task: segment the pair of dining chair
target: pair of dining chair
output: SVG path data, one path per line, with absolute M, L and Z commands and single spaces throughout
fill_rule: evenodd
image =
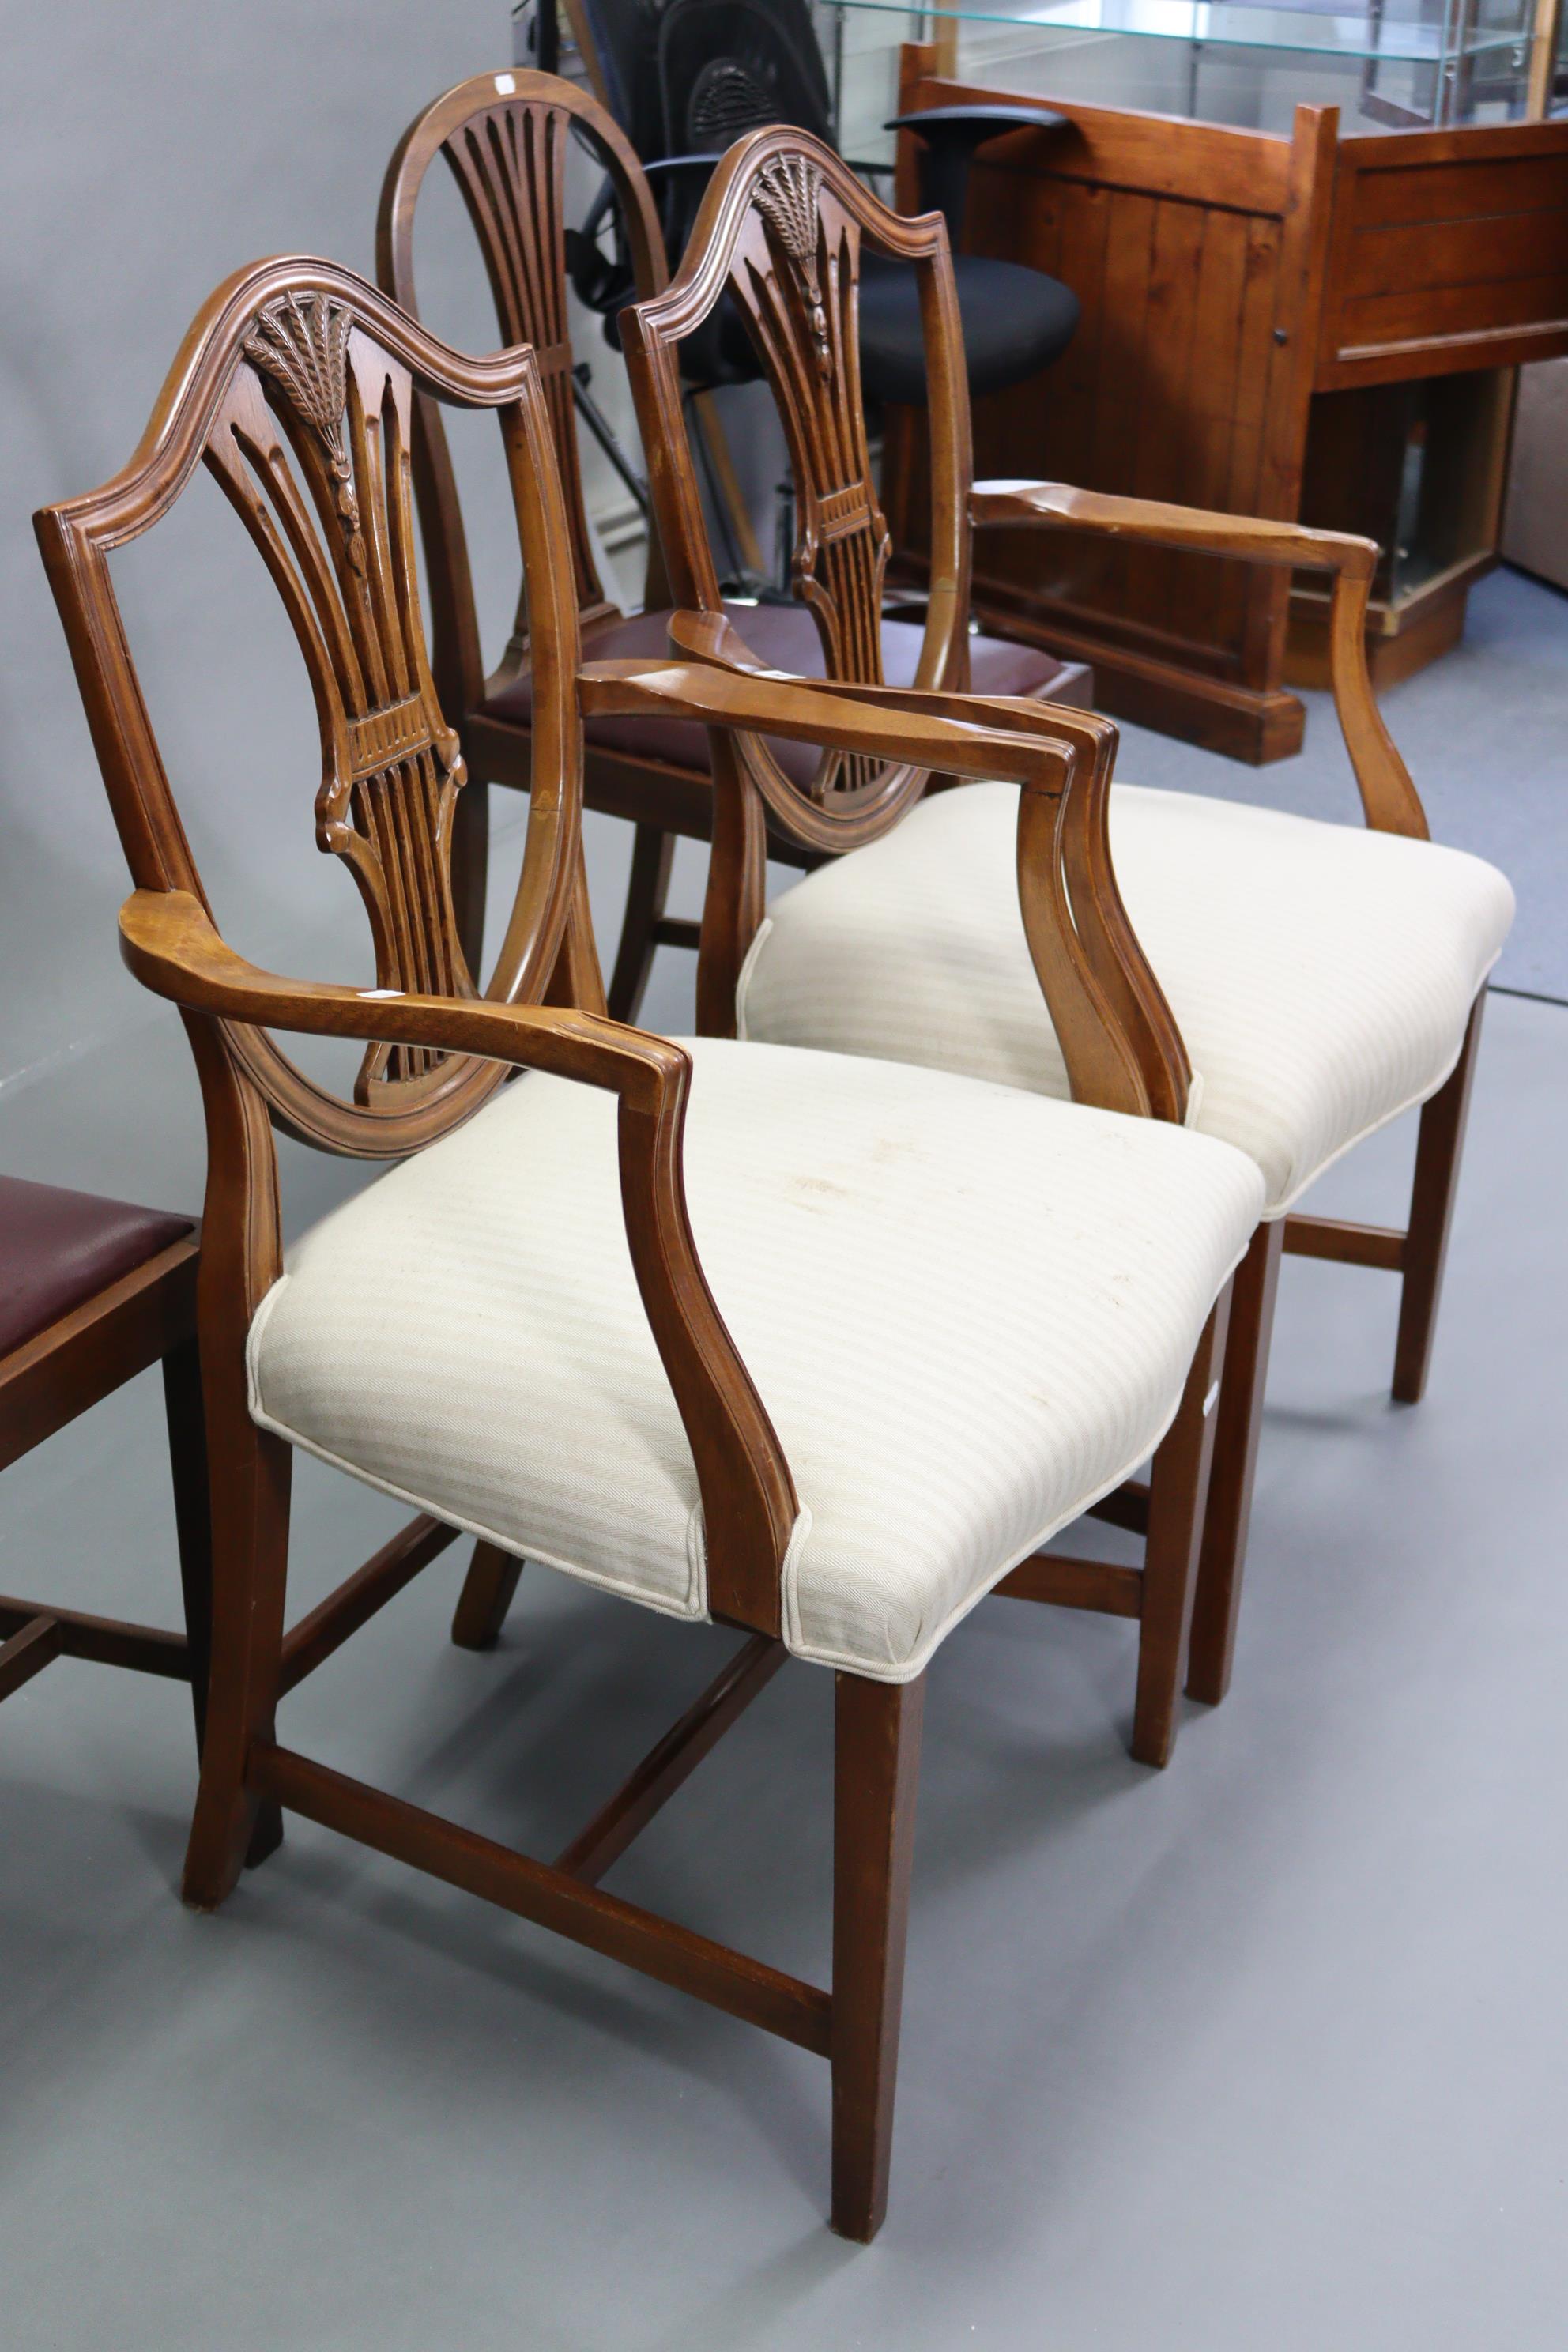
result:
M 721 164 L 675 286 L 626 322 L 680 617 L 662 658 L 584 659 L 569 513 L 556 465 L 561 388 L 528 347 L 466 358 L 350 272 L 310 258 L 254 264 L 220 287 L 192 327 L 135 457 L 104 488 L 41 512 L 37 530 L 135 888 L 120 919 L 130 968 L 183 1011 L 204 1093 L 210 1153 L 198 1305 L 213 1493 L 214 1617 L 205 1740 L 184 1892 L 198 1906 L 221 1903 L 279 1807 L 339 1830 L 819 2053 L 832 2066 L 833 2226 L 868 2240 L 886 2206 L 922 1696 L 931 1658 L 968 1612 L 993 1592 L 1101 1609 L 1138 1623 L 1132 1751 L 1156 1765 L 1169 1755 L 1203 1541 L 1232 1272 L 1252 1259 L 1269 1183 L 1251 1153 L 1194 1126 L 1182 1038 L 1119 891 L 1107 828 L 1116 730 L 1086 713 L 1018 698 L 780 677 L 754 665 L 717 601 L 683 440 L 654 430 L 678 386 L 679 327 L 729 288 L 752 307 L 773 375 L 848 473 L 865 456 L 854 362 L 854 247 L 867 234 L 922 267 L 934 371 L 952 317 L 942 225 L 898 223 L 799 134 L 759 132 Z M 1068 1081 L 1060 1092 L 889 1055 L 709 1033 L 678 1044 L 607 1018 L 587 910 L 581 832 L 584 732 L 595 719 L 655 717 L 710 732 L 715 849 L 703 928 L 703 1026 L 735 1031 L 766 970 L 761 882 L 768 818 L 838 859 L 798 887 L 803 897 L 898 843 L 925 814 L 1007 797 L 1019 935 Z M 457 1528 L 478 1538 L 458 1630 L 478 1645 L 491 1637 L 526 1558 L 676 1617 L 720 1620 L 748 1635 L 717 1680 L 552 1864 L 534 1860 L 294 1751 L 278 1735 L 302 1629 L 285 1630 L 290 1461 L 300 1447 L 416 1506 L 420 1517 L 305 1620 L 314 1659 L 363 1625 Z M 370 919 L 374 986 L 283 979 L 247 963 L 218 935 L 159 754 L 110 581 L 110 555 L 166 517 L 205 466 L 248 530 L 292 622 L 321 721 L 317 843 L 348 865 Z M 831 1987 L 792 1978 L 603 1891 L 600 1878 L 788 1655 L 836 1671 L 835 1874 Z M 415 546 L 414 476 L 428 480 L 437 404 L 497 413 L 510 468 L 526 598 L 531 799 L 521 869 L 497 966 L 479 993 L 465 957 L 449 869 L 465 760 L 428 663 Z M 323 1150 L 399 1163 L 282 1254 L 274 1125 Z M 829 569 L 818 612 L 872 613 L 877 511 L 851 478 L 807 518 Z M 1046 1553 L 1055 1532 L 1096 1507 L 1144 1522 L 1141 1571 Z M 289 1033 L 358 1039 L 366 1050 L 351 1096 L 304 1072 L 278 1041 Z M 958 598 L 939 584 L 926 628 L 959 665 Z M 765 747 L 814 747 L 804 785 Z

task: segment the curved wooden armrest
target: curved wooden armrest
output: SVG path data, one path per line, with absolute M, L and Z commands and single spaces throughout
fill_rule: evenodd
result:
M 692 1064 L 683 1049 L 666 1039 L 577 1010 L 445 998 L 279 978 L 251 964 L 226 947 L 198 901 L 187 893 L 137 891 L 121 910 L 121 955 L 147 987 L 192 1012 L 230 1023 L 428 1047 L 514 1064 L 595 1086 L 617 1095 L 620 1181 L 628 1244 L 642 1301 L 693 1453 L 708 1537 L 710 1603 L 715 1612 L 775 1635 L 780 1632 L 780 1570 L 799 1508 L 784 1451 L 707 1285 L 689 1224 L 683 1174 L 683 1133 Z
M 795 738 L 951 773 L 1019 783 L 1018 885 L 1025 935 L 1064 1055 L 1074 1099 L 1108 1108 L 1182 1120 L 1192 1074 L 1177 1026 L 1129 920 L 1115 879 L 1109 842 L 1109 794 L 1119 730 L 1100 716 L 1031 699 L 843 684 L 818 687 L 765 668 L 723 616 L 687 612 L 671 616 L 670 637 L 700 654 L 698 665 L 626 662 L 590 665 L 578 673 L 586 708 L 607 711 L 673 710 L 707 723 Z
M 867 694 L 754 667 L 743 670 L 698 662 L 623 659 L 584 664 L 578 671 L 579 698 L 584 715 L 674 717 L 733 731 L 767 734 L 882 761 L 979 778 L 1002 778 L 1056 798 L 1066 790 L 1075 753 L 1055 730 L 1036 738 L 1012 729 L 1010 704 L 999 698 L 987 707 L 965 698 L 910 697 L 907 706 L 893 695 L 867 704 Z M 999 720 L 976 719 L 985 709 L 1005 714 Z
M 1021 479 L 990 479 L 972 485 L 971 513 L 974 524 L 1078 529 L 1166 547 L 1200 549 L 1259 562 L 1327 571 L 1371 581 L 1380 554 L 1376 541 L 1352 534 L 1316 530 L 1294 523 L 1089 491 L 1071 485 Z
M 1268 564 L 1327 572 L 1333 575 L 1330 619 L 1331 686 L 1367 824 L 1373 828 L 1426 839 L 1429 831 L 1420 798 L 1378 709 L 1366 661 L 1364 620 L 1380 550 L 1373 540 L 1287 522 L 1108 495 L 1061 484 L 998 478 L 973 485 L 970 511 L 974 524 L 1082 530 L 1154 546 L 1195 550 Z

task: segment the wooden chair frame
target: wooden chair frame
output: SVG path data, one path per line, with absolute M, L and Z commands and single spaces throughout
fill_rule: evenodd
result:
M 623 617 L 598 577 L 584 500 L 572 386 L 564 202 L 565 162 L 574 133 L 589 145 L 614 184 L 639 292 L 657 293 L 668 278 L 658 215 L 639 162 L 614 119 L 590 94 L 550 74 L 510 70 L 471 77 L 424 109 L 405 131 L 388 165 L 377 214 L 376 269 L 381 288 L 410 316 L 418 319 L 413 247 L 417 203 L 432 164 L 444 158 L 461 193 L 485 262 L 503 345 L 531 345 L 541 370 L 563 491 L 581 631 Z M 453 883 L 460 933 L 470 966 L 478 971 L 482 943 L 488 875 L 488 782 L 527 791 L 533 761 L 530 730 L 486 718 L 486 700 L 528 672 L 530 649 L 526 598 L 521 598 L 513 632 L 496 673 L 485 676 L 461 509 L 438 401 L 421 395 L 415 415 L 415 478 L 430 591 L 431 667 L 442 708 L 457 713 L 470 771 L 453 846 Z M 592 750 L 586 755 L 587 804 L 633 814 L 624 761 Z M 657 539 L 650 534 L 646 597 L 655 606 L 668 603 Z M 633 856 L 644 866 L 661 836 L 640 825 Z
M 201 1235 L 193 1229 L 0 1358 L 0 1472 L 146 1369 L 162 1365 L 186 1632 L 168 1632 L 14 1595 L 0 1595 L 0 1700 L 11 1695 L 58 1656 L 77 1657 L 190 1684 L 199 1743 L 203 1723 L 209 1636 L 211 1575 L 206 1470 L 196 1337 L 196 1286 Z
M 861 241 L 908 258 L 924 273 L 932 487 L 931 671 L 955 664 L 967 614 L 971 532 L 975 525 L 1087 531 L 1162 546 L 1196 548 L 1331 576 L 1330 642 L 1333 697 L 1368 827 L 1425 840 L 1429 833 L 1419 796 L 1378 709 L 1367 667 L 1365 614 L 1379 551 L 1373 541 L 1285 523 L 1101 495 L 1047 482 L 970 482 L 970 417 L 945 228 L 938 215 L 912 220 L 888 211 L 824 145 L 798 131 L 773 128 L 738 141 L 713 175 L 679 271 L 664 292 L 625 313 L 621 326 L 674 596 L 673 645 L 734 675 L 761 675 L 761 666 L 723 614 L 685 437 L 674 403 L 680 345 L 727 291 L 750 317 L 790 442 L 804 528 L 795 562 L 808 593 L 826 604 L 849 602 L 838 575 L 818 579 L 818 554 L 849 512 L 863 516 L 861 562 L 879 580 L 887 540 L 872 492 L 856 376 L 855 280 Z M 1280 1251 L 1399 1271 L 1404 1280 L 1393 1395 L 1414 1403 L 1426 1387 L 1485 992 L 1475 1004 L 1456 1070 L 1422 1109 L 1410 1218 L 1404 1232 L 1297 1214 L 1260 1226 L 1236 1285 L 1187 1688 L 1192 1696 L 1215 1704 L 1229 1685 Z M 713 744 L 716 810 L 700 969 L 699 1024 L 710 1034 L 734 1034 L 736 982 L 764 912 L 764 824 L 827 856 L 851 848 L 898 819 L 920 789 L 889 772 L 846 799 L 827 764 L 803 798 L 754 737 Z M 1093 822 L 1095 879 L 1113 937 L 1102 944 L 1100 975 L 1129 1037 L 1142 1034 L 1142 1085 L 1097 1086 L 1081 1097 L 1182 1118 L 1190 1073 L 1179 1034 L 1116 899 L 1103 799 Z M 1035 719 L 1095 762 L 1095 792 L 1108 793 L 1114 736 L 1079 711 L 1040 704 Z M 1037 971 L 1048 950 L 1031 912 L 1028 861 L 1020 859 L 1024 918 Z M 1133 1496 L 1122 1511 L 1137 1526 L 1141 1508 Z M 1058 1036 L 1068 1038 L 1047 986 Z
M 198 1303 L 213 1499 L 215 1597 L 206 1739 L 183 1886 L 187 1902 L 213 1907 L 276 1835 L 276 1808 L 289 1808 L 817 2052 L 833 2065 L 833 2225 L 868 2239 L 885 2208 L 923 1676 L 901 1687 L 838 1674 L 833 1988 L 805 1984 L 600 1890 L 596 1881 L 782 1664 L 780 1577 L 798 1506 L 787 1460 L 703 1276 L 686 1207 L 681 1142 L 692 1062 L 680 1046 L 607 1020 L 585 910 L 580 833 L 583 712 L 670 702 L 710 728 L 795 735 L 865 763 L 1014 777 L 1024 790 L 1036 936 L 1081 1090 L 1121 1083 L 1144 1056 L 1096 975 L 1108 931 L 1069 910 L 1068 868 L 1094 851 L 1078 750 L 1007 705 L 912 708 L 676 662 L 579 666 L 578 601 L 548 392 L 531 350 L 467 359 L 437 343 L 365 282 L 321 260 L 259 262 L 221 286 L 195 320 L 131 464 L 101 490 L 40 512 L 36 524 L 135 887 L 120 918 L 128 967 L 182 1011 L 204 1093 L 210 1157 Z M 545 1069 L 615 1095 L 625 1230 L 648 1324 L 689 1441 L 705 1520 L 710 1612 L 750 1637 L 710 1686 L 553 1864 L 529 1858 L 294 1752 L 278 1738 L 279 1700 L 452 1540 L 452 1528 L 421 1517 L 292 1628 L 285 1626 L 291 1448 L 249 1417 L 244 1350 L 253 1315 L 282 1266 L 275 1126 L 334 1153 L 394 1160 L 448 1133 L 517 1069 Z M 374 989 L 279 978 L 243 961 L 218 936 L 159 754 L 110 582 L 109 555 L 163 520 L 205 466 L 237 509 L 284 600 L 310 674 L 321 727 L 318 845 L 343 860 L 363 896 L 376 947 Z M 460 950 L 447 866 L 464 765 L 425 658 L 410 492 L 416 398 L 498 414 L 516 504 L 536 692 L 530 828 L 505 946 L 486 995 L 476 995 Z M 1192 1599 L 1226 1302 L 1221 1297 L 1197 1349 L 1176 1419 L 1155 1457 L 1143 1574 L 1048 1558 L 1027 1561 L 1000 1588 L 1140 1619 L 1134 1753 L 1158 1763 L 1168 1754 Z M 272 1033 L 353 1037 L 367 1049 L 351 1100 L 304 1076 Z M 519 1565 L 482 1546 L 458 1616 L 467 1639 L 491 1639 Z
M 460 187 L 486 262 L 503 342 L 534 344 L 550 389 L 552 431 L 565 492 L 581 625 L 590 656 L 595 633 L 624 617 L 605 595 L 592 562 L 570 393 L 563 175 L 568 130 L 580 133 L 604 162 L 620 204 L 640 295 L 652 298 L 668 283 L 664 247 L 647 176 L 617 124 L 592 96 L 550 75 L 521 71 L 472 78 L 433 103 L 411 125 L 392 159 L 383 189 L 377 233 L 378 282 L 406 312 L 418 317 L 412 249 L 417 200 L 435 157 L 444 155 Z M 529 656 L 525 609 L 496 673 L 484 677 L 458 500 L 437 403 L 422 401 L 416 412 L 416 471 L 432 599 L 433 672 L 445 708 L 460 713 L 459 729 L 473 772 L 495 783 L 528 789 L 531 755 L 528 728 L 487 707 L 526 671 Z M 667 913 L 668 892 L 676 837 L 710 839 L 714 810 L 707 776 L 657 758 L 591 743 L 585 749 L 584 805 L 633 822 L 636 831 L 626 906 L 607 1002 L 616 1018 L 634 1019 L 658 946 L 699 947 L 699 925 Z M 933 512 L 933 544 L 942 547 L 951 573 L 930 595 L 921 683 L 961 688 L 967 683 L 967 529 L 957 477 L 941 483 Z M 487 869 L 485 794 L 471 788 L 463 797 L 454 853 L 454 886 L 468 961 L 478 963 Z M 879 590 L 887 550 L 876 557 L 877 609 L 863 594 L 842 631 L 817 598 L 831 679 L 880 681 Z M 942 446 L 952 466 L 967 463 L 967 383 L 956 339 L 946 347 L 958 369 L 944 415 L 962 399 L 963 437 L 948 435 Z M 646 602 L 650 610 L 670 604 L 658 534 L 651 534 Z M 771 854 L 801 866 L 815 862 L 815 852 L 783 827 L 774 829 Z M 685 438 L 689 396 L 676 401 L 676 427 Z M 700 401 L 696 421 L 716 454 Z M 908 249 L 926 250 L 929 223 Z

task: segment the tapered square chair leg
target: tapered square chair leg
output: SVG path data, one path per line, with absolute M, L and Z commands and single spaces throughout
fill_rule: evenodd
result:
M 1410 1213 L 1404 1250 L 1402 1290 L 1392 1394 L 1395 1402 L 1420 1402 L 1426 1385 L 1485 1003 L 1484 989 L 1474 1003 L 1458 1063 L 1441 1089 L 1424 1105 L 1420 1118 Z
M 479 1653 L 493 1648 L 498 1641 L 524 1566 L 522 1559 L 489 1543 L 480 1540 L 476 1546 L 453 1618 L 451 1636 L 453 1643 Z
M 609 1017 L 625 1022 L 636 1022 L 658 943 L 658 928 L 665 917 L 676 837 L 651 824 L 638 823 L 635 829 L 633 853 L 621 935 L 607 996 Z
M 885 2217 L 887 2202 L 925 1677 L 896 1686 L 839 1672 L 836 1703 L 834 1953 L 832 1996 L 832 2227 L 838 2235 L 862 2243 L 872 2240 Z
M 1141 1620 L 1138 1676 L 1131 1753 L 1137 1761 L 1161 1768 L 1168 1762 L 1174 1742 L 1177 1701 L 1187 1649 L 1210 1479 L 1218 1406 L 1215 1385 L 1223 1376 L 1230 1307 L 1229 1288 L 1217 1300 L 1194 1358 L 1177 1415 L 1156 1452 L 1152 1467 Z
M 216 1412 L 211 1381 L 206 1401 L 214 1442 L 213 1535 L 215 1569 L 212 1659 L 199 1787 L 182 1883 L 183 1900 L 196 1909 L 216 1909 L 230 1893 L 245 1863 L 258 1864 L 281 1842 L 281 1822 L 276 1804 L 258 1797 L 247 1778 L 255 1747 L 271 1740 L 281 1674 L 292 1453 L 287 1444 L 251 1423 L 241 1397 L 228 1412 Z
M 451 884 L 454 917 L 464 958 L 476 988 L 484 985 L 483 955 L 487 903 L 490 819 L 489 785 L 470 774 L 464 791 L 458 797 L 452 818 Z
M 1212 1706 L 1223 1699 L 1230 1681 L 1285 1223 L 1278 1220 L 1259 1226 L 1233 1282 L 1230 1320 L 1214 1432 L 1214 1457 L 1209 1483 L 1191 1633 L 1186 1688 L 1189 1697 Z
M 187 1637 L 191 1687 L 198 1754 L 203 1741 L 211 1649 L 212 1589 L 212 1541 L 206 1450 L 198 1348 L 193 1337 L 167 1351 L 162 1364 L 181 1579 Z

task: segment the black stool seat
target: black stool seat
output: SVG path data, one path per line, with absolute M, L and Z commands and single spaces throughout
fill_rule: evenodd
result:
M 1019 264 L 986 257 L 955 256 L 954 276 L 971 393 L 977 397 L 1021 383 L 1055 360 L 1072 340 L 1081 312 L 1078 296 L 1064 283 Z M 860 267 L 859 320 L 863 388 L 870 399 L 924 406 L 927 395 L 927 378 L 917 281 L 913 270 L 897 260 L 864 251 Z

